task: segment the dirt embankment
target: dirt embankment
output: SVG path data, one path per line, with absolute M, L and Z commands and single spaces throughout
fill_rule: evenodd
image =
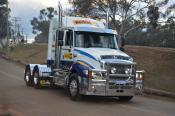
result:
M 143 69 L 146 71 L 145 76 L 145 86 L 151 88 L 162 90 L 175 93 L 175 49 L 169 48 L 161 48 L 153 47 L 135 46 L 126 46 L 126 52 L 131 56 L 132 56 L 137 63 L 138 67 L 138 69 Z
M 9 57 L 12 58 L 17 61 L 24 61 L 26 63 L 44 63 L 46 62 L 47 52 L 47 45 L 22 45 L 18 46 L 12 49 L 10 47 L 8 50 L 4 48 L 5 49 L 0 49 L 0 53 L 3 54 L 4 54 Z

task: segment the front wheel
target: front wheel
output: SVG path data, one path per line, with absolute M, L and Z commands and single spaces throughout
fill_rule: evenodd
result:
M 132 96 L 119 96 L 119 100 L 122 101 L 129 101 L 134 97 Z
M 79 99 L 80 99 L 79 89 L 79 85 L 78 76 L 76 74 L 72 74 L 68 84 L 68 92 L 69 94 L 71 99 L 75 101 Z

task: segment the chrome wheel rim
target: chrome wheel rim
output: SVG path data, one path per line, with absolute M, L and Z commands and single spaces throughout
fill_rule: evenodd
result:
M 77 94 L 77 90 L 78 86 L 76 80 L 72 80 L 70 84 L 70 89 L 69 87 L 71 95 L 74 96 Z
M 29 82 L 29 77 L 30 76 L 26 75 L 26 82 Z
M 26 72 L 25 78 L 26 82 L 29 82 L 30 78 L 30 73 L 28 72 Z
M 38 78 L 37 74 L 34 74 L 34 83 L 36 86 L 38 82 Z

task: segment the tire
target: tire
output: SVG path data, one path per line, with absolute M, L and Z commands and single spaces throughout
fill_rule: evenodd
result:
M 31 72 L 29 67 L 26 67 L 25 71 L 24 80 L 27 86 L 33 86 L 33 77 L 31 76 Z
M 69 81 L 68 86 L 68 92 L 71 99 L 71 100 L 75 101 L 80 100 L 81 96 L 79 92 L 79 83 L 77 74 L 72 74 Z
M 41 89 L 42 87 L 41 82 L 41 78 L 39 76 L 39 71 L 38 70 L 34 70 L 33 75 L 33 79 L 34 87 L 37 89 Z
M 132 96 L 119 96 L 119 100 L 122 101 L 129 101 L 134 97 Z

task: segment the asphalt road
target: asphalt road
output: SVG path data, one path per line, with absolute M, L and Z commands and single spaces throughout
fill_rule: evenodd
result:
M 16 64 L 5 60 L 0 58 L 0 116 L 4 116 L 8 113 L 14 116 L 175 116 L 175 100 L 166 98 L 151 96 L 136 96 L 129 102 L 121 102 L 114 98 L 90 97 L 86 97 L 81 100 L 77 102 L 71 101 L 64 90 L 59 88 L 55 89 L 47 89 L 38 90 L 31 87 L 26 86 L 23 80 L 23 76 L 24 68 Z

